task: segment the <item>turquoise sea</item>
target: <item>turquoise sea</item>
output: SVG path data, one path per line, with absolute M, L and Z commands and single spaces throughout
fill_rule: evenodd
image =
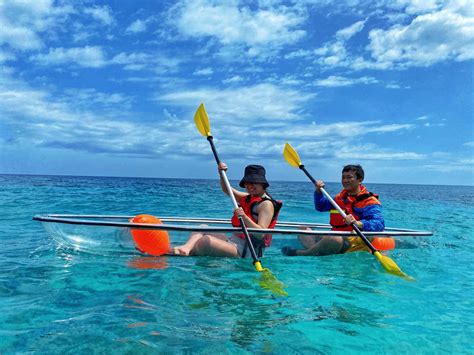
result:
M 216 258 L 194 258 L 146 257 L 136 252 L 117 254 L 80 251 L 58 245 L 46 232 L 41 223 L 31 220 L 34 214 L 51 213 L 132 215 L 146 213 L 158 216 L 215 217 L 226 218 L 231 215 L 232 204 L 221 191 L 217 180 L 120 178 L 54 176 L 0 175 L 0 210 L 2 215 L 0 267 L 0 353 L 94 354 L 207 353 L 239 354 L 254 353 L 297 354 L 315 354 L 363 353 L 474 354 L 474 302 L 473 243 L 474 187 L 379 184 L 367 184 L 368 189 L 378 193 L 383 204 L 387 227 L 432 230 L 433 237 L 403 238 L 399 248 L 387 254 L 407 273 L 417 279 L 413 283 L 386 273 L 370 253 L 355 253 L 322 257 L 283 257 L 278 247 L 270 247 L 261 263 L 287 286 L 288 297 L 277 297 L 259 286 L 259 276 L 249 260 Z M 315 212 L 312 205 L 312 185 L 308 182 L 273 182 L 269 193 L 285 202 L 279 221 L 327 223 L 328 215 Z M 340 183 L 328 183 L 327 189 L 332 195 L 340 190 Z M 285 239 L 274 242 L 280 247 Z

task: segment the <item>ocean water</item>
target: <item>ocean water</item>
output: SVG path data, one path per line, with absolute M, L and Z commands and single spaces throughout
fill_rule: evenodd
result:
M 368 189 L 380 194 L 387 226 L 434 231 L 432 237 L 404 238 L 397 249 L 387 253 L 404 271 L 417 279 L 413 283 L 386 273 L 370 253 L 355 253 L 322 257 L 284 257 L 275 246 L 270 248 L 261 263 L 287 286 L 288 297 L 278 297 L 259 286 L 259 276 L 249 260 L 218 258 L 193 258 L 147 257 L 135 252 L 120 254 L 78 251 L 59 245 L 46 232 L 41 223 L 31 220 L 34 214 L 50 213 L 134 215 L 144 213 L 162 216 L 211 217 L 228 218 L 233 205 L 221 191 L 217 180 L 202 180 L 0 175 L 0 208 L 3 218 L 1 226 L 0 285 L 0 353 L 96 354 L 109 353 L 148 354 L 152 353 L 243 354 L 249 353 L 304 354 L 372 353 L 473 354 L 474 318 L 473 237 L 474 187 L 367 184 Z M 273 182 L 269 193 L 285 202 L 279 220 L 288 221 L 327 223 L 328 215 L 313 211 L 311 183 L 302 182 Z M 326 184 L 331 195 L 339 191 L 340 184 Z

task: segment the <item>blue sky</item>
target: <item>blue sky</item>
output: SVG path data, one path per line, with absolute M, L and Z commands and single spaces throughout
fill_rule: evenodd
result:
M 269 180 L 305 180 L 305 176 L 282 160 L 282 150 L 286 140 L 295 147 L 309 171 L 318 179 L 339 181 L 342 165 L 359 162 L 366 169 L 366 182 L 474 185 L 473 70 L 474 48 L 474 6 L 472 1 L 389 0 L 307 1 L 100 1 L 0 0 L 0 173 L 203 178 L 217 178 L 215 164 L 207 140 L 198 133 L 193 120 L 195 109 L 204 101 L 211 123 L 211 130 L 222 160 L 230 165 L 229 178 L 240 179 L 245 165 L 254 163 L 266 166 Z

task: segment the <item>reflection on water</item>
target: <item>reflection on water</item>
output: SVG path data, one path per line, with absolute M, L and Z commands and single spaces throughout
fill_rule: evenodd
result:
M 136 256 L 138 257 L 134 257 L 128 262 L 128 266 L 135 269 L 164 269 L 168 268 L 168 264 L 167 257 L 163 257 L 141 256 Z

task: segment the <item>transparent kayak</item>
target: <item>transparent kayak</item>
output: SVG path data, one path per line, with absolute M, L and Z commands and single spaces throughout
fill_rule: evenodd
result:
M 237 227 L 233 227 L 228 219 L 210 218 L 159 217 L 163 224 L 131 223 L 130 220 L 136 216 L 100 215 L 46 214 L 42 215 L 35 215 L 33 219 L 41 222 L 48 233 L 59 245 L 85 251 L 96 253 L 123 253 L 137 252 L 131 233 L 131 229 L 156 230 L 167 230 L 172 246 L 184 243 L 192 232 L 215 233 L 238 233 L 242 230 Z M 273 238 L 271 249 L 279 250 L 282 245 L 287 245 L 292 242 L 297 242 L 297 235 L 354 236 L 351 232 L 339 231 L 332 231 L 330 224 L 322 224 L 302 222 L 278 222 L 274 229 L 259 229 L 247 228 L 251 234 L 272 234 Z M 368 237 L 420 237 L 431 236 L 432 232 L 409 229 L 393 228 L 387 228 L 381 232 L 363 232 Z M 302 230 L 301 227 L 308 227 L 312 230 Z

